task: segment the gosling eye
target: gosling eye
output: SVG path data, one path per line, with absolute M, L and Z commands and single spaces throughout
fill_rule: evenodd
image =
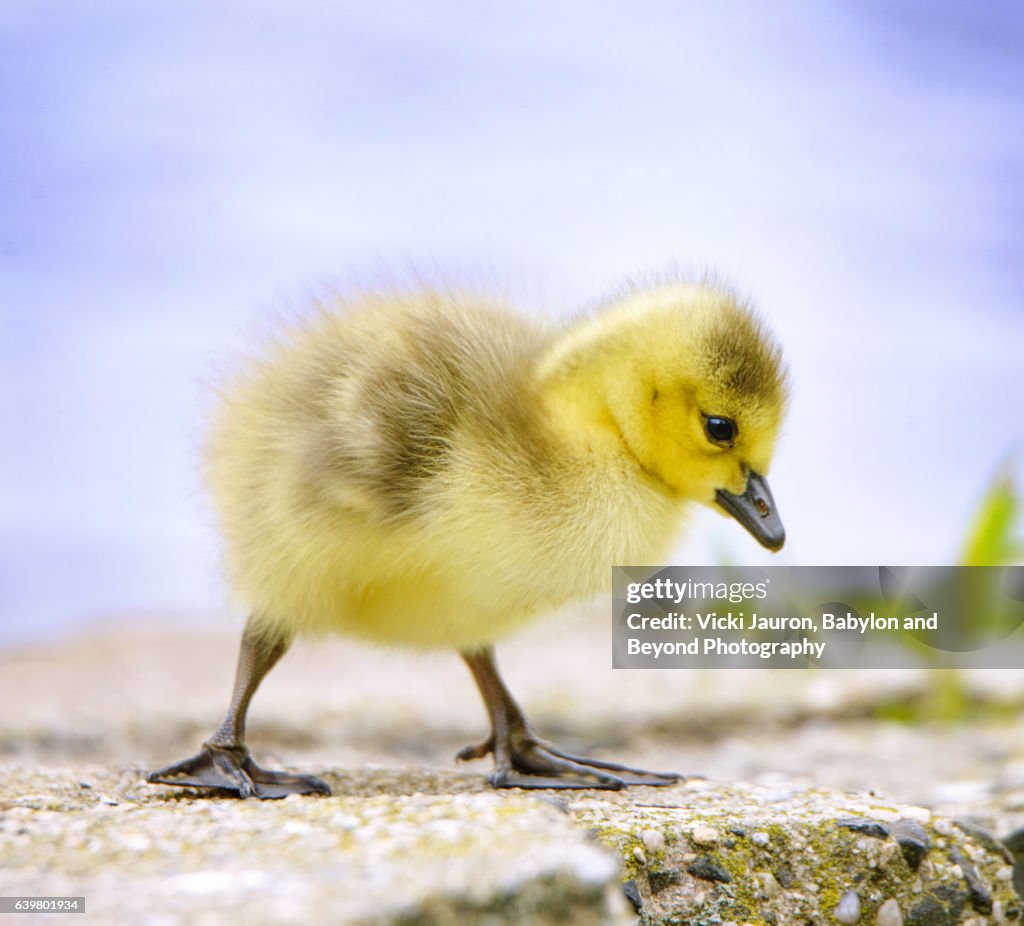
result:
M 709 439 L 714 442 L 731 446 L 735 440 L 736 434 L 736 427 L 733 421 L 725 417 L 713 416 L 707 416 L 705 423 L 705 430 Z

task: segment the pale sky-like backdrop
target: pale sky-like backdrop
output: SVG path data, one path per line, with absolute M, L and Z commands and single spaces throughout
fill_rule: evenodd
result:
M 277 313 L 327 287 L 422 275 L 490 285 L 537 311 L 563 316 L 584 308 L 632 274 L 666 268 L 712 269 L 757 303 L 784 344 L 795 397 L 771 474 L 789 543 L 774 560 L 736 525 L 709 511 L 694 517 L 675 563 L 950 564 L 985 486 L 1002 465 L 1021 471 L 1024 433 L 1024 8 L 1016 2 L 757 2 L 394 3 L 5 0 L 0 18 L 0 641 L 50 635 L 108 615 L 213 614 L 223 607 L 215 538 L 198 477 L 198 449 L 217 365 Z

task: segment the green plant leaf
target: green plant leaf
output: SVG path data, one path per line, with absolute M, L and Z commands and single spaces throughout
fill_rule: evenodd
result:
M 1022 500 L 1008 468 L 999 473 L 993 480 L 981 502 L 968 533 L 961 557 L 961 564 L 971 566 L 998 566 L 1014 564 L 1024 559 L 1024 545 L 1015 534 L 1021 516 Z

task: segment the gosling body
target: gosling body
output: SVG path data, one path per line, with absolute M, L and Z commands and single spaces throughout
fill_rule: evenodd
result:
M 730 294 L 711 287 L 670 283 L 628 292 L 589 317 L 562 327 L 524 317 L 497 300 L 464 293 L 429 291 L 360 296 L 322 307 L 285 333 L 266 355 L 245 365 L 224 390 L 207 451 L 207 478 L 223 529 L 229 581 L 250 610 L 231 710 L 199 756 L 151 774 L 151 781 L 220 787 L 264 797 L 328 789 L 319 779 L 259 769 L 244 748 L 244 719 L 251 694 L 297 633 L 336 632 L 388 644 L 456 648 L 474 673 L 491 718 L 492 736 L 459 756 L 495 755 L 494 784 L 540 787 L 620 787 L 629 783 L 668 784 L 676 777 L 570 756 L 538 738 L 497 673 L 491 643 L 525 621 L 574 599 L 607 589 L 611 565 L 661 561 L 693 502 L 715 505 L 739 519 L 766 547 L 782 546 L 782 525 L 764 479 L 783 414 L 787 387 L 779 351 L 757 318 Z

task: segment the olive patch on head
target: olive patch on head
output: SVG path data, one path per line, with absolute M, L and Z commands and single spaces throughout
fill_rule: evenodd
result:
M 705 416 L 705 430 L 709 439 L 718 444 L 731 446 L 736 439 L 736 425 L 731 419 L 720 416 Z
M 757 317 L 743 307 L 725 304 L 710 322 L 701 337 L 705 382 L 719 393 L 723 393 L 744 408 L 754 406 L 777 408 L 784 404 L 786 396 L 786 373 L 779 348 Z

